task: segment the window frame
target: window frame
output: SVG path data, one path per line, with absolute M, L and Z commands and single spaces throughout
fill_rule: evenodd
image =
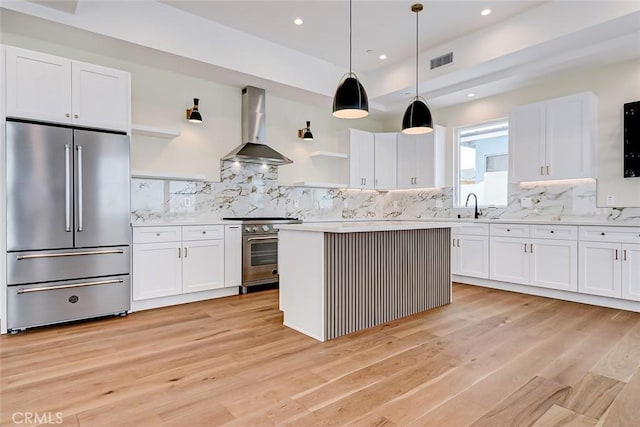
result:
M 453 186 L 453 208 L 464 208 L 464 202 L 460 198 L 460 139 L 462 133 L 471 129 L 480 127 L 498 125 L 503 123 L 507 123 L 507 134 L 509 130 L 509 122 L 508 117 L 503 117 L 473 124 L 460 126 L 454 128 L 453 155 Z M 487 208 L 489 207 L 504 208 L 508 206 L 508 202 L 504 205 L 496 205 L 478 204 L 478 208 Z M 509 184 L 510 180 L 509 176 L 510 171 L 508 166 L 507 171 L 507 181 Z M 507 183 L 507 201 L 509 196 L 509 189 Z M 509 142 L 506 154 L 509 156 Z

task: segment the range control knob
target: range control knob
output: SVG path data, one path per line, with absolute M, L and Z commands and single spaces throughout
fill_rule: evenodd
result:
M 262 225 L 262 230 L 266 232 L 268 232 L 270 228 L 269 227 L 268 225 Z
M 246 232 L 250 232 L 251 230 L 251 228 L 250 227 L 246 227 L 245 230 Z
M 257 232 L 258 230 L 259 229 L 255 226 L 251 228 L 253 229 L 252 230 L 253 232 Z

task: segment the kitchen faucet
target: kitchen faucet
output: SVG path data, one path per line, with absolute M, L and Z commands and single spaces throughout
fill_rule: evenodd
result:
M 466 208 L 468 205 L 469 199 L 472 195 L 473 196 L 475 200 L 474 213 L 474 218 L 477 219 L 479 218 L 478 205 L 478 201 L 477 196 L 475 193 L 471 192 L 472 193 L 469 193 L 466 199 L 465 206 Z

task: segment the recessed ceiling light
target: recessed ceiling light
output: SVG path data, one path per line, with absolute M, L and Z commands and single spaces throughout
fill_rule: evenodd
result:
M 481 15 L 484 16 L 490 15 L 492 13 L 491 9 L 485 9 L 481 11 Z
M 379 57 L 380 60 L 385 60 L 387 59 L 387 55 L 385 54 L 380 54 Z
M 475 95 L 475 93 L 470 93 L 466 96 L 470 97 L 474 97 Z
M 294 20 L 294 24 L 297 25 L 302 25 L 304 21 L 300 18 L 295 18 Z

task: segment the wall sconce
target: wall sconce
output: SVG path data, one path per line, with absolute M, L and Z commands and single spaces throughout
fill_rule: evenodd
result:
M 306 121 L 306 127 L 298 130 L 298 138 L 300 138 L 304 140 L 312 140 L 314 139 L 313 135 L 310 130 L 310 121 Z
M 198 105 L 199 101 L 198 97 L 193 99 L 195 105 L 191 108 L 186 110 L 186 117 L 189 122 L 198 123 L 202 123 L 203 120 L 201 115 L 198 110 Z

